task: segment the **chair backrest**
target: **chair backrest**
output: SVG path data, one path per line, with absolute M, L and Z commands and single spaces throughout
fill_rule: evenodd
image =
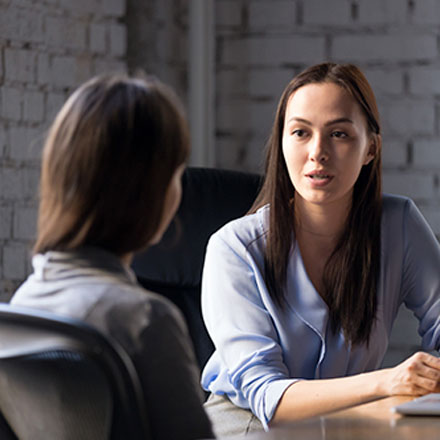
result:
M 260 175 L 236 171 L 204 168 L 187 168 L 182 179 L 183 197 L 175 220 L 169 227 L 160 243 L 135 256 L 132 266 L 140 282 L 145 288 L 163 295 L 175 303 L 183 311 L 195 349 L 199 365 L 202 368 L 213 351 L 213 346 L 203 322 L 200 309 L 200 284 L 206 245 L 210 236 L 228 221 L 242 216 L 249 210 L 259 190 L 262 180 Z
M 130 357 L 117 342 L 105 336 L 96 329 L 78 320 L 56 316 L 50 313 L 0 303 L 0 411 L 3 418 L 0 422 L 0 439 L 36 440 L 43 439 L 71 440 L 76 439 L 150 439 L 147 412 L 139 379 Z

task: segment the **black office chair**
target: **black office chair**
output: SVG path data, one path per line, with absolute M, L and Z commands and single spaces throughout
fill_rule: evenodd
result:
M 200 168 L 187 168 L 182 179 L 183 196 L 177 215 L 177 221 L 172 223 L 159 244 L 150 248 L 145 252 L 135 256 L 132 266 L 140 284 L 149 290 L 160 293 L 175 303 L 182 311 L 186 319 L 200 368 L 202 368 L 213 351 L 213 346 L 202 319 L 200 307 L 200 297 L 201 277 L 206 245 L 210 236 L 218 229 L 230 220 L 242 216 L 249 210 L 257 194 L 261 184 L 261 176 L 249 173 L 227 170 Z
M 147 413 L 139 379 L 130 358 L 117 342 L 108 338 L 92 327 L 79 321 L 31 309 L 20 308 L 6 304 L 0 304 L 0 413 L 0 439 L 36 440 L 117 439 L 150 439 Z

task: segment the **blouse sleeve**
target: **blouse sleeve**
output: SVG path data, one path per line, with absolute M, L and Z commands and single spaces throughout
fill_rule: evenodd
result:
M 419 321 L 419 333 L 422 338 L 422 346 L 424 350 L 439 350 L 440 342 L 440 246 L 430 227 L 414 203 L 408 199 L 405 208 L 403 231 L 404 249 L 403 273 L 402 284 L 403 299 L 407 307 L 412 310 Z
M 208 245 L 202 281 L 202 310 L 207 328 L 216 348 L 215 356 L 205 369 L 202 384 L 209 389 L 211 382 L 216 382 L 216 391 L 227 393 L 232 402 L 241 407 L 248 408 L 258 417 L 266 428 L 274 413 L 279 400 L 287 387 L 297 380 L 289 378 L 289 372 L 284 362 L 277 332 L 271 316 L 268 296 L 259 265 L 247 250 L 245 244 L 232 232 L 212 235 Z

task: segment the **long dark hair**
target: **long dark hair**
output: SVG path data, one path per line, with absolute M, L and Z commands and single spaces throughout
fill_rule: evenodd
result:
M 37 240 L 33 252 L 40 253 L 50 250 L 71 250 L 85 245 L 98 246 L 119 256 L 145 248 L 153 237 L 160 225 L 166 192 L 175 171 L 186 160 L 189 153 L 189 132 L 180 103 L 172 91 L 158 80 L 147 76 L 132 78 L 121 74 L 95 77 L 76 90 L 61 109 L 50 129 L 43 151 Z
M 270 204 L 269 225 L 265 255 L 265 279 L 270 295 L 281 308 L 285 303 L 285 289 L 287 265 L 294 235 L 294 210 L 293 205 L 295 190 L 290 179 L 282 151 L 282 138 L 287 104 L 290 97 L 297 89 L 308 84 L 328 82 L 337 84 L 347 90 L 358 103 L 366 117 L 369 134 L 375 137 L 376 151 L 373 160 L 362 168 L 354 187 L 351 207 L 344 230 L 334 250 L 324 267 L 322 296 L 328 306 L 332 330 L 336 332 L 342 329 L 347 340 L 354 344 L 368 343 L 377 308 L 377 286 L 380 268 L 380 228 L 382 207 L 381 184 L 381 143 L 379 115 L 374 94 L 365 76 L 356 66 L 349 64 L 322 63 L 307 69 L 291 80 L 284 91 L 280 99 L 267 150 L 265 178 L 262 188 L 250 212 L 254 212 L 263 205 Z

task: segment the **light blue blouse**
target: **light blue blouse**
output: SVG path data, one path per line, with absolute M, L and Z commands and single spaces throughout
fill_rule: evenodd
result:
M 298 246 L 293 246 L 288 264 L 287 279 L 287 306 L 282 311 L 272 300 L 265 286 L 263 253 L 268 225 L 269 206 L 263 207 L 256 213 L 230 222 L 211 237 L 208 245 L 202 281 L 202 310 L 205 322 L 216 349 L 203 371 L 202 386 L 214 394 L 226 394 L 235 405 L 250 409 L 261 421 L 266 430 L 281 396 L 288 386 L 298 380 L 347 376 L 379 368 L 386 352 L 393 323 L 402 302 L 418 317 L 423 348 L 430 351 L 440 347 L 440 247 L 433 233 L 414 203 L 410 199 L 398 196 L 384 195 L 382 220 L 381 269 L 378 290 L 378 302 L 377 317 L 372 332 L 369 346 L 352 346 L 346 343 L 342 332 L 335 334 L 329 329 L 328 308 L 308 278 Z

